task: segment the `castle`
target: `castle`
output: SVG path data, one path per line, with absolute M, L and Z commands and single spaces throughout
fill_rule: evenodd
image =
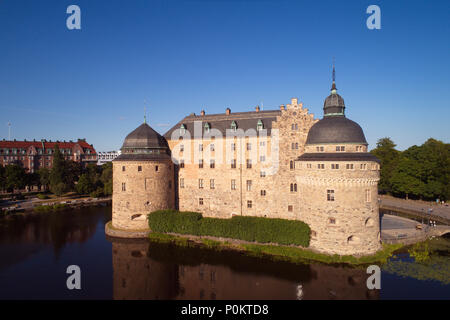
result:
M 207 115 L 203 110 L 200 115 L 191 114 L 183 119 L 162 136 L 155 131 L 145 122 L 126 137 L 121 150 L 122 154 L 113 161 L 113 192 L 112 227 L 121 230 L 148 230 L 147 214 L 158 209 L 175 209 L 200 212 L 207 217 L 229 218 L 235 215 L 241 215 L 302 220 L 311 227 L 311 248 L 324 253 L 359 255 L 371 254 L 380 249 L 380 227 L 378 201 L 379 160 L 367 151 L 368 145 L 361 126 L 346 117 L 344 100 L 337 92 L 333 69 L 333 81 L 330 95 L 324 100 L 324 117 L 318 121 L 295 97 L 287 106 L 281 105 L 279 110 L 262 110 L 257 106 L 255 111 L 232 113 L 228 107 L 224 114 Z

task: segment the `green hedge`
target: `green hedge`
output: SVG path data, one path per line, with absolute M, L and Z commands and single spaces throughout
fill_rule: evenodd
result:
M 40 213 L 47 212 L 60 211 L 66 209 L 70 207 L 66 204 L 64 204 L 58 203 L 60 204 L 48 205 L 43 205 L 35 206 L 33 209 L 34 212 L 38 212 Z
M 258 217 L 240 216 L 235 216 L 230 219 L 208 218 L 203 218 L 200 213 L 192 212 L 180 212 L 172 210 L 162 210 L 153 212 L 148 215 L 149 225 L 150 229 L 155 232 L 166 233 L 172 232 L 182 234 L 201 235 L 230 238 L 263 243 L 276 243 L 286 245 L 294 244 L 305 247 L 309 246 L 310 234 L 310 229 L 308 225 L 301 221 L 296 220 L 274 219 Z

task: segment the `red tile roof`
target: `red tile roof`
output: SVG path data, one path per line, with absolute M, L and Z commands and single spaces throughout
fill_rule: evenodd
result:
M 84 149 L 88 149 L 95 153 L 96 152 L 93 146 L 84 141 L 79 140 L 74 142 L 59 142 L 51 141 L 53 142 L 44 141 L 44 145 L 46 149 L 53 149 L 57 144 L 60 149 L 65 149 L 72 148 L 77 144 Z M 33 146 L 36 148 L 42 148 L 42 141 L 4 141 L 0 140 L 0 148 L 27 148 Z

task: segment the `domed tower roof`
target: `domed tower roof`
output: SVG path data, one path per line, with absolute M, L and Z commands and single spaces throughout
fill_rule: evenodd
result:
M 368 145 L 362 129 L 357 123 L 343 116 L 327 116 L 313 125 L 310 129 L 307 137 L 306 144 L 324 144 L 351 143 Z
M 127 135 L 121 148 L 122 154 L 114 160 L 146 160 L 165 159 L 169 157 L 170 153 L 169 147 L 166 139 L 153 129 L 145 122 L 144 123 Z
M 363 144 L 368 145 L 362 129 L 357 123 L 345 117 L 345 107 L 344 100 L 337 92 L 335 81 L 335 69 L 333 64 L 333 79 L 331 93 L 324 101 L 324 117 L 310 128 L 305 145 L 312 144 L 324 144 L 347 143 Z

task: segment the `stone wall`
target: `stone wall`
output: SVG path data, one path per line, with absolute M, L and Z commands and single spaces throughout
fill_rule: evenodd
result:
M 379 172 L 376 165 L 372 171 L 371 162 L 366 162 L 366 169 L 361 170 L 358 162 L 353 160 L 355 170 L 346 169 L 346 162 L 341 161 L 333 162 L 339 164 L 339 169 L 331 169 L 330 161 L 325 161 L 323 169 L 317 169 L 318 161 L 298 161 L 297 166 L 299 191 L 302 196 L 299 202 L 300 212 L 297 218 L 307 223 L 312 231 L 310 247 L 326 253 L 344 255 L 348 254 L 355 255 L 371 254 L 380 249 L 380 235 L 378 193 Z M 333 190 L 332 196 L 335 201 L 328 201 L 328 190 Z M 312 168 L 307 168 L 310 162 Z
M 133 230 L 148 229 L 147 216 L 152 211 L 164 209 L 171 209 L 175 208 L 175 203 L 174 166 L 171 160 L 150 161 L 113 161 L 113 178 L 112 222 L 114 228 Z

